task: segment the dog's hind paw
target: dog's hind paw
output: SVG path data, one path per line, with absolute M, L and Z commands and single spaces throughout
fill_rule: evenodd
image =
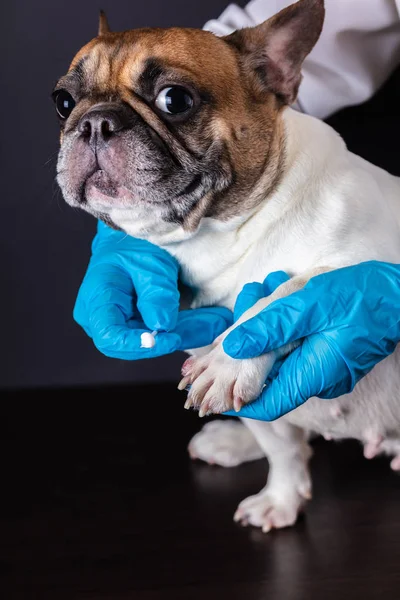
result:
M 217 420 L 206 424 L 191 440 L 188 447 L 189 454 L 192 459 L 199 459 L 204 461 L 211 465 L 217 465 L 225 467 L 234 467 L 246 462 L 256 460 L 264 457 L 265 455 L 252 434 L 248 428 L 238 421 L 232 420 Z

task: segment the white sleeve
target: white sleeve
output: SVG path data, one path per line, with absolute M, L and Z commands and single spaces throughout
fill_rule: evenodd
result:
M 320 118 L 325 118 L 343 107 L 362 103 L 371 97 L 400 63 L 400 0 L 325 0 L 326 10 L 326 20 L 320 40 L 305 61 L 303 68 L 303 80 L 301 84 L 296 108 Z M 219 18 L 208 22 L 204 28 L 218 35 L 225 35 L 237 29 L 256 25 L 267 19 L 283 8 L 293 3 L 293 0 L 253 0 L 243 9 L 234 4 L 229 5 Z

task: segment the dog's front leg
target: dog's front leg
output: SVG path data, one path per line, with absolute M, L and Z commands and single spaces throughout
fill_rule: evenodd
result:
M 311 498 L 312 485 L 308 467 L 308 461 L 312 453 L 307 441 L 305 432 L 282 419 L 271 423 L 256 421 L 249 419 L 242 420 L 250 430 L 268 459 L 269 465 L 268 481 L 266 485 L 258 494 L 248 497 L 240 503 L 234 517 L 235 521 L 261 528 L 264 532 L 293 525 L 307 500 Z
M 287 345 L 275 351 L 267 353 L 256 358 L 243 360 L 233 359 L 224 352 L 222 342 L 232 329 L 241 323 L 253 317 L 277 299 L 287 296 L 305 286 L 309 279 L 331 269 L 327 268 L 319 268 L 293 278 L 278 287 L 273 294 L 260 300 L 250 309 L 230 328 L 215 340 L 210 351 L 204 355 L 191 357 L 184 364 L 182 370 L 183 378 L 178 388 L 183 389 L 190 386 L 186 407 L 193 407 L 199 410 L 200 417 L 212 413 L 218 414 L 233 409 L 239 411 L 243 405 L 256 399 L 260 394 L 267 378 L 276 360 L 293 350 L 296 344 Z

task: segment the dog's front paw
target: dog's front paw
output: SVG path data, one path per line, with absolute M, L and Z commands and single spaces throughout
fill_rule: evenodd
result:
M 234 522 L 240 522 L 243 526 L 250 525 L 260 528 L 266 533 L 274 529 L 278 529 L 288 527 L 294 525 L 305 503 L 306 498 L 300 494 L 300 492 L 294 489 L 289 493 L 284 496 L 276 496 L 265 489 L 258 494 L 247 498 L 241 502 L 234 516 Z M 307 500 L 311 494 L 311 489 L 307 497 Z
M 261 392 L 267 377 L 275 361 L 275 353 L 269 353 L 253 359 L 243 360 L 233 359 L 225 353 L 220 341 L 207 355 L 200 357 L 191 357 L 184 364 L 182 368 L 183 378 L 178 387 L 182 389 L 190 388 L 185 408 L 192 407 L 199 410 L 199 416 L 213 413 L 217 414 L 233 409 L 238 412 L 243 405 L 256 399 Z

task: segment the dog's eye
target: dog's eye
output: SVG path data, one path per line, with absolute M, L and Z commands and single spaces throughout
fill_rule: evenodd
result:
M 74 100 L 70 94 L 65 90 L 57 90 L 53 95 L 53 97 L 58 115 L 62 119 L 67 119 L 71 113 L 76 104 Z
M 193 98 L 185 88 L 178 86 L 174 86 L 165 88 L 159 93 L 155 101 L 156 106 L 162 111 L 171 115 L 181 114 L 189 110 L 193 105 Z

